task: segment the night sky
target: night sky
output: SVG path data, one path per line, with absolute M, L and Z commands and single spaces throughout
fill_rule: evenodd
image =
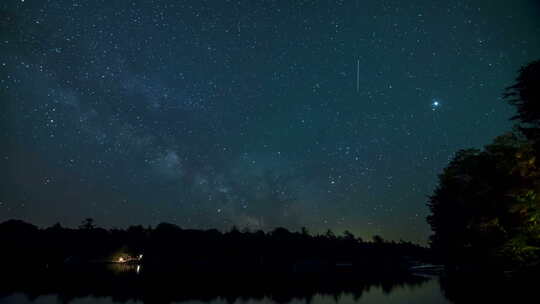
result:
M 540 57 L 540 4 L 535 0 L 432 1 L 123 1 L 1 0 L 0 13 L 0 221 L 16 217 L 44 227 L 58 222 L 75 227 L 86 217 L 94 218 L 98 226 L 122 228 L 133 224 L 154 225 L 167 221 L 188 228 L 215 228 L 227 230 L 233 227 L 270 230 L 280 225 L 295 231 L 304 225 L 312 232 L 349 230 L 366 239 L 377 233 L 385 238 L 425 243 L 428 236 L 426 197 L 433 192 L 438 175 L 459 148 L 480 147 L 511 128 L 512 109 L 500 98 L 504 87 L 511 85 L 520 66 Z

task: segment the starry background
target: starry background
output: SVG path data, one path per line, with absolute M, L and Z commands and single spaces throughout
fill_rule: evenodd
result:
M 377 233 L 385 238 L 425 243 L 428 235 L 426 198 L 436 186 L 437 176 L 457 149 L 482 146 L 511 127 L 512 109 L 500 99 L 503 88 L 511 84 L 519 67 L 540 56 L 540 4 L 536 1 L 200 1 L 125 1 L 5 0 L 0 3 L 0 220 L 20 218 L 42 226 L 59 222 L 73 227 L 89 216 L 103 227 L 123 227 L 134 224 L 153 225 L 165 221 L 189 228 L 229 229 L 233 225 L 268 230 L 281 225 L 292 230 L 305 226 L 313 232 L 349 230 L 366 239 Z

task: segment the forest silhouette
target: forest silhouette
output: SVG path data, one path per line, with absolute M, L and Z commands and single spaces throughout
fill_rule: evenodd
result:
M 0 224 L 0 238 L 4 244 L 0 257 L 3 269 L 8 269 L 14 264 L 17 270 L 23 267 L 40 268 L 78 267 L 90 264 L 126 262 L 137 262 L 148 272 L 174 272 L 178 271 L 207 272 L 310 272 L 355 271 L 360 269 L 364 272 L 397 272 L 405 270 L 412 261 L 427 259 L 429 254 L 427 248 L 408 242 L 388 242 L 377 236 L 371 241 L 367 242 L 355 237 L 352 233 L 346 232 L 341 236 L 337 236 L 329 230 L 323 235 L 312 235 L 305 229 L 299 232 L 291 232 L 284 228 L 276 228 L 270 232 L 241 230 L 233 227 L 230 231 L 183 229 L 174 224 L 162 223 L 154 227 L 132 226 L 125 229 L 105 229 L 96 227 L 91 219 L 87 219 L 79 228 L 65 228 L 59 224 L 43 229 L 19 220 L 10 220 Z

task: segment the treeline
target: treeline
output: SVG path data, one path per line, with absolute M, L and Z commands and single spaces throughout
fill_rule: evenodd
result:
M 284 228 L 277 228 L 269 232 L 232 229 L 226 233 L 215 229 L 205 230 L 183 229 L 176 225 L 163 222 L 155 227 L 132 226 L 125 229 L 107 229 L 96 227 L 91 219 L 87 219 L 78 229 L 64 228 L 59 224 L 46 228 L 39 228 L 31 224 L 18 220 L 10 220 L 0 224 L 0 238 L 2 250 L 0 250 L 0 263 L 4 269 L 43 268 L 79 267 L 117 261 L 121 257 L 126 259 L 143 257 L 139 262 L 146 273 L 167 271 L 220 272 L 303 272 L 356 271 L 385 273 L 405 270 L 414 261 L 429 259 L 429 253 L 426 248 L 407 242 L 388 242 L 377 236 L 371 241 L 365 241 L 348 232 L 338 236 L 329 230 L 324 234 L 312 235 L 305 229 L 299 232 L 292 232 Z

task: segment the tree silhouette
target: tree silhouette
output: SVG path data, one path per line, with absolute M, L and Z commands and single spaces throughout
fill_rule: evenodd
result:
M 373 238 L 372 237 L 374 243 L 377 244 L 382 244 L 384 243 L 384 239 L 380 236 L 378 235 L 374 235 Z
M 356 239 L 353 233 L 347 230 L 346 229 L 343 233 L 343 239 L 350 242 L 356 241 Z
M 91 218 L 87 218 L 81 222 L 83 223 L 78 227 L 85 230 L 91 230 L 95 229 L 94 220 Z
M 508 102 L 516 107 L 517 113 L 512 119 L 519 121 L 518 127 L 527 137 L 529 139 L 535 142 L 538 142 L 540 138 L 540 60 L 531 63 L 521 68 L 515 84 L 507 88 L 504 96 Z

